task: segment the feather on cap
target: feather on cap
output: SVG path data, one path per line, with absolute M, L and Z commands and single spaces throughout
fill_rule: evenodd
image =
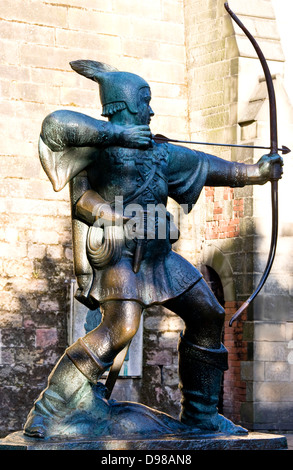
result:
M 130 112 L 135 114 L 138 112 L 137 103 L 137 99 L 138 93 L 141 88 L 148 87 L 149 89 L 149 84 L 141 77 L 135 74 L 118 70 L 112 66 L 103 63 L 90 60 L 78 60 L 70 62 L 70 65 L 74 71 L 98 83 L 100 91 L 100 97 L 103 108 L 103 116 L 110 116 L 115 107 L 111 106 L 115 103 L 116 110 L 124 109 L 121 103 L 125 103 Z
M 86 77 L 95 81 L 99 78 L 102 74 L 110 72 L 118 72 L 118 69 L 112 66 L 99 62 L 91 60 L 78 60 L 70 62 L 71 68 L 78 73 Z

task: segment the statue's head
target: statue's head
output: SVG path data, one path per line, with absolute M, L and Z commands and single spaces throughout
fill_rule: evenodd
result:
M 78 60 L 69 63 L 74 71 L 82 75 L 93 80 L 99 84 L 101 102 L 103 107 L 102 111 L 102 115 L 111 119 L 112 116 L 119 111 L 126 109 L 132 114 L 137 116 L 137 124 L 149 124 L 150 118 L 154 113 L 149 106 L 151 95 L 149 84 L 144 79 L 137 75 L 132 73 L 119 71 L 113 67 L 102 63 L 89 60 Z M 146 112 L 146 104 L 149 109 Z

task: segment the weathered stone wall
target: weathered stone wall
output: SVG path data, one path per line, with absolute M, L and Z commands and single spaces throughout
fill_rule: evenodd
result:
M 249 320 L 246 324 L 244 330 L 244 337 L 248 343 L 249 353 L 248 362 L 244 361 L 242 365 L 242 378 L 247 384 L 247 393 L 246 402 L 242 407 L 242 415 L 250 427 L 257 429 L 291 430 L 293 407 L 292 401 L 293 391 L 292 377 L 293 365 L 289 358 L 292 335 L 292 314 L 293 310 L 292 287 L 292 264 L 290 254 L 292 250 L 292 224 L 289 198 L 293 168 L 291 162 L 285 156 L 284 175 L 279 184 L 279 236 L 275 261 L 269 277 L 266 284 L 250 310 Z M 255 230 L 253 253 L 254 282 L 258 282 L 266 262 L 270 240 L 271 220 L 270 187 L 254 190 L 253 219 Z M 278 106 L 281 110 L 280 143 L 285 140 L 291 148 L 293 110 L 284 91 L 284 86 L 282 78 L 278 75 L 274 82 Z M 265 83 L 261 82 L 254 95 L 261 105 L 257 116 L 258 128 L 257 137 L 259 141 L 264 141 L 266 124 L 263 118 L 268 114 L 268 102 L 263 99 L 261 91 Z
M 222 1 L 185 1 L 185 10 L 187 69 L 191 140 L 258 145 L 269 143 L 269 115 L 266 86 L 263 80 L 263 72 L 254 50 L 246 37 L 225 12 Z M 249 428 L 262 429 L 292 429 L 292 365 L 288 361 L 292 316 L 292 267 L 285 254 L 291 253 L 292 241 L 292 224 L 288 199 L 292 168 L 290 161 L 285 158 L 284 177 L 280 184 L 280 236 L 275 264 L 267 284 L 250 309 L 248 318 L 252 321 L 242 332 L 242 321 L 232 328 L 225 327 L 224 341 L 229 350 L 229 370 L 224 377 L 224 413 L 234 419 L 241 419 Z M 228 321 L 241 301 L 246 300 L 256 286 L 264 269 L 269 248 L 271 227 L 270 198 L 270 187 L 265 187 L 248 187 L 232 190 L 225 188 L 207 188 L 202 194 L 200 211 L 204 220 L 194 242 L 200 250 L 196 254 L 196 262 L 213 268 L 219 275 L 223 283 Z M 292 109 L 287 94 L 292 95 L 284 50 L 288 52 L 287 46 L 289 29 L 280 41 L 282 26 L 277 24 L 275 11 L 280 11 L 279 17 L 284 20 L 284 11 L 291 7 L 267 0 L 248 1 L 232 0 L 228 3 L 255 37 L 269 62 L 270 71 L 281 76 L 275 83 L 279 114 L 279 136 L 290 145 L 291 137 Z M 210 147 L 211 152 L 226 159 L 254 163 L 262 156 L 263 151 L 221 149 L 217 147 Z M 273 341 L 276 312 L 278 310 L 275 339 Z M 269 341 L 267 336 L 268 327 L 272 335 Z
M 241 410 L 242 418 L 249 428 L 257 429 L 292 430 L 292 401 L 293 392 L 292 375 L 292 364 L 288 359 L 290 350 L 289 345 L 292 338 L 292 314 L 293 310 L 291 286 L 292 274 L 292 264 L 288 255 L 292 249 L 292 222 L 289 198 L 293 168 L 290 160 L 284 156 L 284 175 L 279 184 L 279 237 L 275 261 L 270 275 L 265 286 L 249 310 L 249 319 L 244 328 L 244 337 L 248 345 L 248 360 L 242 363 L 241 379 L 246 382 L 246 398 Z M 259 43 L 268 61 L 273 76 L 277 102 L 279 143 L 286 141 L 288 146 L 292 146 L 292 106 L 288 98 L 290 90 L 286 68 L 285 42 L 279 38 L 283 28 L 278 22 L 278 10 L 283 14 L 287 7 L 273 2 L 256 1 L 252 7 L 247 3 L 238 2 L 236 12 L 241 15 Z M 265 142 L 269 142 L 269 110 L 266 85 L 263 79 L 263 73 L 252 49 L 245 45 L 245 37 L 235 28 L 235 37 L 239 55 L 238 110 L 239 132 L 238 136 L 241 143 L 260 145 Z M 264 270 L 269 250 L 271 231 L 271 217 L 270 184 L 263 187 L 255 187 L 252 192 L 250 225 L 254 240 L 247 258 L 247 265 L 254 289 Z M 252 156 L 252 162 L 258 161 L 262 151 L 256 151 Z

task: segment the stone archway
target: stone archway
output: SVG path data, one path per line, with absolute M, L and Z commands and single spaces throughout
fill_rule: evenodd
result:
M 226 256 L 220 249 L 215 246 L 210 244 L 211 245 L 206 245 L 203 251 L 202 261 L 200 269 L 203 274 L 207 267 L 211 268 L 216 274 L 218 276 L 222 286 L 223 292 L 224 302 L 232 302 L 236 301 L 236 296 L 235 287 L 232 268 Z
M 221 305 L 224 306 L 225 302 L 224 292 L 221 280 L 219 276 L 215 270 L 211 267 L 207 265 L 202 265 L 201 268 L 201 272 L 205 280 Z

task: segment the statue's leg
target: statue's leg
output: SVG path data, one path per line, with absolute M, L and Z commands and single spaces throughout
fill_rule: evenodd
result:
M 142 306 L 138 302 L 132 301 L 122 301 L 110 300 L 100 305 L 102 316 L 102 321 L 100 325 L 69 348 L 67 350 L 67 354 L 76 366 L 88 379 L 91 383 L 96 383 L 99 377 L 96 376 L 96 370 L 99 376 L 99 364 L 95 365 L 95 361 L 107 365 L 106 369 L 112 364 L 115 357 L 131 340 L 137 331 L 139 327 L 142 310 Z M 84 360 L 84 352 L 80 358 L 80 343 L 90 358 L 89 362 Z
M 69 347 L 54 368 L 48 379 L 48 385 L 36 401 L 28 416 L 24 429 L 25 434 L 34 437 L 45 438 L 51 420 L 62 418 L 72 411 L 88 389 L 91 383 L 95 385 L 103 373 L 111 366 L 115 357 L 130 341 L 138 329 L 141 315 L 142 308 L 137 302 L 127 301 L 109 301 L 100 306 L 103 317 L 101 324 L 95 329 Z
M 177 298 L 167 302 L 165 306 L 179 315 L 185 322 L 185 327 L 181 335 L 178 348 L 179 356 L 179 375 L 182 397 L 181 422 L 209 431 L 217 431 L 232 434 L 246 433 L 246 429 L 236 425 L 226 418 L 218 413 L 218 404 L 221 388 L 222 372 L 228 368 L 227 351 L 221 341 L 225 312 L 205 282 L 201 280 L 186 292 Z

